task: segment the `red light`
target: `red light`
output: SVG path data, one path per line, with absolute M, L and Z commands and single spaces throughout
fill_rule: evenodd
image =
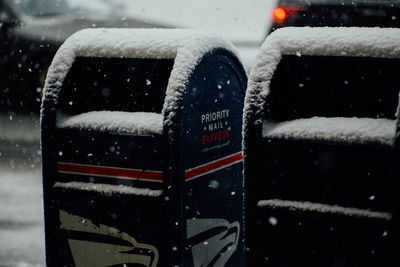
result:
M 278 21 L 284 21 L 287 17 L 287 11 L 284 9 L 280 7 L 278 7 L 273 10 L 273 18 Z
M 304 7 L 298 6 L 279 6 L 274 9 L 272 13 L 272 16 L 275 22 L 280 23 L 284 22 L 288 17 L 293 16 L 299 13 L 300 12 L 304 11 Z

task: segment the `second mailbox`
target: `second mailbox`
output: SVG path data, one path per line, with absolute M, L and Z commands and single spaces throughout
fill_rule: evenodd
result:
M 145 266 L 242 266 L 244 249 L 243 236 L 243 195 L 241 133 L 243 100 L 246 83 L 246 74 L 231 44 L 212 35 L 185 30 L 90 29 L 76 33 L 65 42 L 56 55 L 49 70 L 44 91 L 41 116 L 46 237 L 46 261 L 49 266 L 118 266 L 122 264 Z
M 259 52 L 258 60 L 253 68 L 246 95 L 244 114 L 244 170 L 246 194 L 246 264 L 253 266 L 267 264 L 271 266 L 398 266 L 399 230 L 398 216 L 400 206 L 396 183 L 399 177 L 398 157 L 399 151 L 399 86 L 398 69 L 400 65 L 400 29 L 358 28 L 331 28 L 287 27 L 276 31 L 267 38 Z

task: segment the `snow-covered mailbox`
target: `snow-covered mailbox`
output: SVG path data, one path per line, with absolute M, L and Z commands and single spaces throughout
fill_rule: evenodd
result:
M 245 99 L 243 136 L 244 140 L 244 167 L 246 195 L 246 238 L 249 249 L 246 258 L 248 265 L 255 266 L 268 263 L 273 266 L 398 266 L 398 262 L 392 264 L 399 243 L 398 229 L 399 193 L 395 181 L 399 179 L 399 156 L 398 109 L 400 85 L 400 29 L 354 28 L 285 28 L 270 35 L 260 49 L 258 59 L 252 70 Z
M 66 40 L 54 58 L 47 77 L 41 113 L 46 246 L 47 262 L 49 266 L 214 266 L 241 266 L 244 260 L 243 225 L 243 192 L 241 140 L 242 114 L 245 88 L 247 81 L 246 74 L 231 44 L 213 35 L 185 30 L 91 29 L 78 32 Z

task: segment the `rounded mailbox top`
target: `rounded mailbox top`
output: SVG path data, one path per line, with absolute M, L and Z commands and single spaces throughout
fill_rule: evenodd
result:
M 67 39 L 57 52 L 49 69 L 43 94 L 42 109 L 42 115 L 55 109 L 62 86 L 63 82 L 75 59 L 79 57 L 129 58 L 146 59 L 174 59 L 174 65 L 168 83 L 164 105 L 162 112 L 165 116 L 164 123 L 169 123 L 170 117 L 174 115 L 173 109 L 177 107 L 177 101 L 181 98 L 188 80 L 191 74 L 204 55 L 220 48 L 227 50 L 237 56 L 237 52 L 231 43 L 218 36 L 201 31 L 180 29 L 86 29 L 76 33 Z
M 258 53 L 257 60 L 254 64 L 250 75 L 245 99 L 244 118 L 244 130 L 249 125 L 258 125 L 262 124 L 263 110 L 265 107 L 265 100 L 270 91 L 271 80 L 283 56 L 329 56 L 352 57 L 396 58 L 400 58 L 400 29 L 388 28 L 384 29 L 380 28 L 332 27 L 287 27 L 277 30 L 267 37 Z

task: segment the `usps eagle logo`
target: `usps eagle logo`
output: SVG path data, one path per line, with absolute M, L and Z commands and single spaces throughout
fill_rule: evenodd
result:
M 240 231 L 240 226 L 239 222 L 230 223 L 224 219 L 194 219 L 196 220 L 189 219 L 187 222 L 187 242 L 192 252 L 194 267 L 201 267 L 205 266 L 222 267 L 226 264 L 236 250 L 238 244 Z
M 93 240 L 89 238 L 82 239 L 74 238 L 69 238 L 68 241 L 74 261 L 76 267 L 97 266 L 95 267 L 112 266 L 127 264 L 135 264 L 135 266 L 152 267 L 156 267 L 159 259 L 159 252 L 153 245 L 140 243 L 126 233 L 122 232 L 117 229 L 101 224 L 97 225 L 85 218 L 71 214 L 60 209 L 60 219 L 61 225 L 59 229 L 84 233 L 85 236 L 93 235 L 102 237 L 101 240 L 117 240 L 120 242 L 99 242 L 97 238 Z

